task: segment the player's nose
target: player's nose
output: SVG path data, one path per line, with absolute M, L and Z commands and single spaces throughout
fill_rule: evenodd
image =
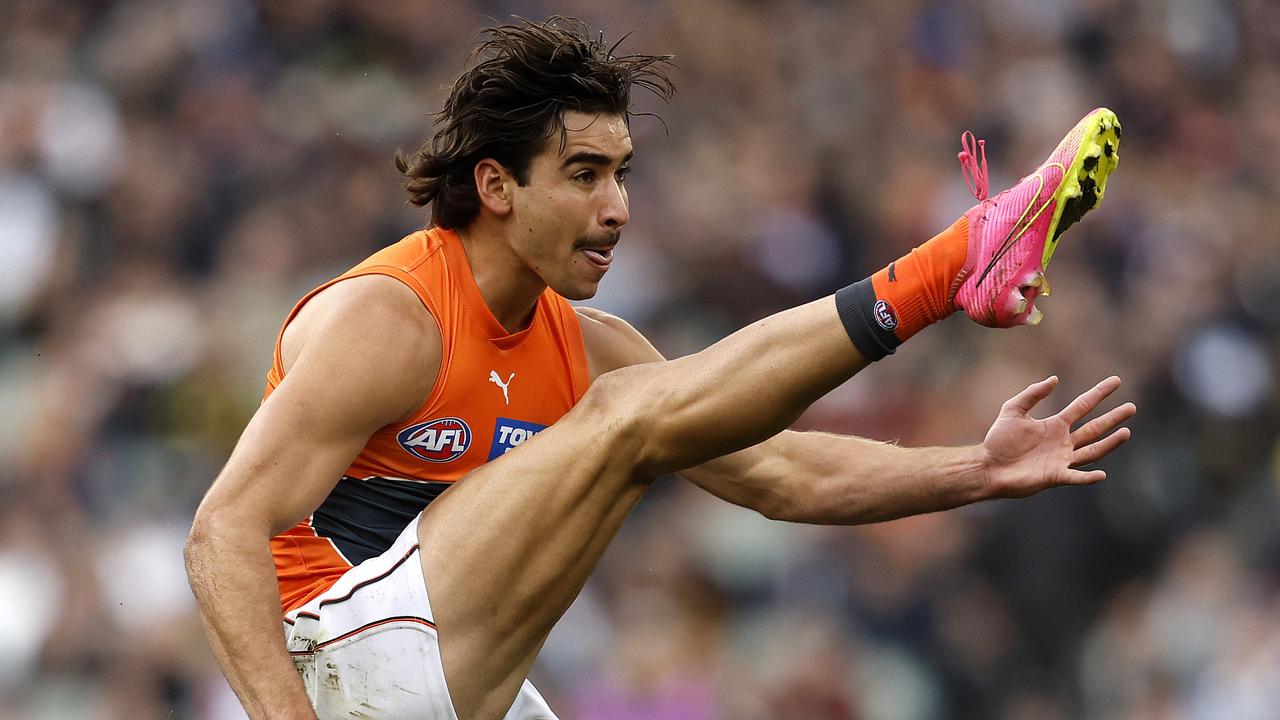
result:
M 600 224 L 611 229 L 617 229 L 629 222 L 629 202 L 625 188 L 621 183 L 615 180 L 609 183 L 604 193 L 604 197 L 600 212 Z

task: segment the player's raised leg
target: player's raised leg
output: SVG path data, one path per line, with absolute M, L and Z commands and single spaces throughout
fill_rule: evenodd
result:
M 962 221 L 880 273 L 834 295 L 763 319 L 697 354 L 669 362 L 635 366 L 601 376 L 571 413 L 515 450 L 478 469 L 427 508 L 419 526 L 420 550 L 450 694 L 461 719 L 501 717 L 505 713 L 551 628 L 572 602 L 621 524 L 656 475 L 695 465 L 769 438 L 791 424 L 808 405 L 929 323 L 953 311 L 954 290 L 970 277 L 961 270 L 976 262 L 957 246 L 991 257 L 990 249 L 968 237 L 971 224 Z M 1023 256 L 1045 245 L 1054 223 L 1027 223 L 1025 217 L 1006 217 L 1010 244 L 1002 253 Z M 1084 405 L 1090 410 L 1119 384 L 1109 379 L 1078 401 L 1063 419 L 1068 428 Z M 1050 392 L 1052 382 L 1029 387 L 1023 399 L 1028 408 Z M 1104 453 L 1119 443 L 1112 437 L 1098 440 Z M 1067 447 L 1062 472 L 1078 454 Z M 999 217 L 980 219 L 994 233 Z M 1026 320 L 1026 308 L 1005 318 Z M 1044 185 L 1035 173 L 1021 182 Z
M 573 601 L 606 548 L 655 475 L 699 463 L 767 438 L 787 426 L 808 403 L 866 365 L 845 333 L 832 297 L 765 319 L 698 354 L 670 362 L 634 366 L 601 376 L 573 412 L 517 449 L 472 473 L 425 510 L 419 526 L 420 550 L 448 688 L 460 718 L 502 718 L 550 630 Z M 1061 454 L 1059 472 L 1071 474 L 1067 482 L 1091 482 L 1100 477 L 1067 467 L 1108 452 L 1128 437 L 1126 432 L 1095 439 L 1085 448 L 1072 449 L 1068 427 L 1120 385 L 1111 377 L 1057 417 L 1065 448 L 1047 445 L 1026 412 L 1053 389 L 1053 381 L 1036 384 L 1017 397 L 1008 422 L 1024 422 L 1028 429 L 1003 446 L 1019 447 L 1018 457 Z
M 571 413 L 512 452 L 476 470 L 427 507 L 419 526 L 420 550 L 448 687 L 460 718 L 500 718 L 507 709 L 552 626 L 572 602 L 622 522 L 657 474 L 696 464 L 762 440 L 789 425 L 807 405 L 866 365 L 845 331 L 831 297 L 768 318 L 695 355 L 670 362 L 630 367 L 601 376 Z

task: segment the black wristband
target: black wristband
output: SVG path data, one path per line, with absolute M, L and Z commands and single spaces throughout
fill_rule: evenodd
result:
M 888 303 L 877 299 L 870 277 L 840 289 L 835 294 L 835 298 L 838 314 L 851 340 L 866 360 L 873 362 L 892 354 L 902 342 L 891 329 L 897 325 L 897 315 Z

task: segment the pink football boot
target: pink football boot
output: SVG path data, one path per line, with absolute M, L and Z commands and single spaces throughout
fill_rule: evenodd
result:
M 1050 286 L 1044 274 L 1062 233 L 1102 201 L 1109 174 L 1117 167 L 1121 126 L 1112 110 L 1097 108 L 1080 120 L 1039 168 L 1012 187 L 987 200 L 988 180 L 984 141 L 979 140 L 975 149 L 972 132 L 962 135 L 962 152 L 958 155 L 967 184 L 980 202 L 965 214 L 969 221 L 968 258 L 952 286 L 952 302 L 980 324 L 997 328 L 1039 324 L 1044 316 L 1034 303 L 1040 295 L 1050 295 Z

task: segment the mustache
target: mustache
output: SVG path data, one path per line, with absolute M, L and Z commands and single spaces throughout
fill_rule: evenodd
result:
M 598 248 L 604 246 L 614 247 L 620 240 L 621 231 L 613 231 L 607 233 L 591 236 L 583 236 L 577 239 L 574 243 L 574 250 L 578 250 L 586 248 Z

